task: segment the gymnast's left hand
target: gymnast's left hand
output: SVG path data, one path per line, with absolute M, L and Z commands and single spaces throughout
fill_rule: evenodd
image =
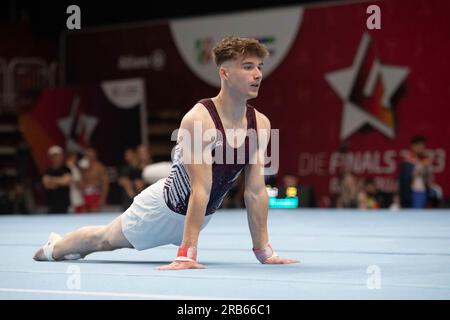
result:
M 284 258 L 277 256 L 272 256 L 264 261 L 264 264 L 287 264 L 300 263 L 300 261 L 298 260 L 296 260 Z

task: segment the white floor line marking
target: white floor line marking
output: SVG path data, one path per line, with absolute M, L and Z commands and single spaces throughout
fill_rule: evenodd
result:
M 236 300 L 236 298 L 211 297 L 199 296 L 166 295 L 150 294 L 127 293 L 105 292 L 86 291 L 72 290 L 48 290 L 34 289 L 12 288 L 0 288 L 0 292 L 21 293 L 45 294 L 66 295 L 72 295 L 89 296 L 100 297 L 105 296 L 121 298 L 139 298 L 143 299 L 180 300 Z

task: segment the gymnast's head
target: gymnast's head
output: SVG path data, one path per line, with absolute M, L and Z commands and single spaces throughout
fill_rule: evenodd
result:
M 244 38 L 231 36 L 226 37 L 219 41 L 213 49 L 213 58 L 219 70 L 219 75 L 221 79 L 221 89 L 233 92 L 247 99 L 256 98 L 258 94 L 259 89 L 262 78 L 263 63 L 264 59 L 268 57 L 269 53 L 266 47 L 257 40 L 250 38 Z

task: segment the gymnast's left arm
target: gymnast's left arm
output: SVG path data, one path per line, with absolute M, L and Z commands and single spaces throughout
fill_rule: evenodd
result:
M 264 264 L 287 264 L 300 262 L 296 260 L 286 259 L 278 256 L 272 248 L 269 241 L 267 222 L 268 216 L 268 195 L 266 189 L 264 177 L 264 160 L 261 155 L 265 153 L 254 154 L 255 158 L 246 166 L 245 173 L 245 184 L 244 199 L 247 211 L 248 222 L 253 244 L 253 251 L 257 259 Z M 265 132 L 270 135 L 270 123 L 268 119 L 258 112 L 258 128 L 259 132 Z

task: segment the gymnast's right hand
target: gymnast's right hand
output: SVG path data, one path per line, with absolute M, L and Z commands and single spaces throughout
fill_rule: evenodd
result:
M 205 266 L 195 261 L 175 261 L 170 264 L 159 267 L 158 270 L 176 270 L 195 269 L 203 269 L 206 267 Z
M 171 264 L 162 266 L 157 269 L 160 270 L 175 270 L 196 269 L 205 269 L 204 265 L 201 264 L 196 261 L 197 257 L 197 248 L 195 247 L 181 245 L 178 250 L 177 257 Z

